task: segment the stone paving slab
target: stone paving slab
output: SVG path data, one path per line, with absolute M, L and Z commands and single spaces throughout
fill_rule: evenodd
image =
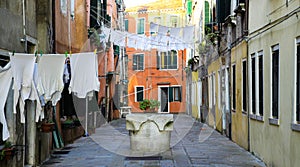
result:
M 186 115 L 176 115 L 174 120 L 174 129 L 171 135 L 171 149 L 161 153 L 150 153 L 147 155 L 141 155 L 140 153 L 131 151 L 128 133 L 125 127 L 125 119 L 116 120 L 102 126 L 96 130 L 96 133 L 88 137 L 83 137 L 79 139 L 72 144 L 68 145 L 63 151 L 71 151 L 66 154 L 53 154 L 51 158 L 42 165 L 42 167 L 85 167 L 89 166 L 94 167 L 163 167 L 226 167 L 237 166 L 261 167 L 265 167 L 264 163 L 236 144 L 231 141 L 227 138 L 206 125 L 201 123 Z

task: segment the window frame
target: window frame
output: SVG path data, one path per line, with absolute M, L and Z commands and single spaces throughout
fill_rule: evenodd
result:
M 175 28 L 178 27 L 178 20 L 179 20 L 177 15 L 172 15 L 170 16 L 170 27 L 175 27 Z M 173 25 L 173 21 L 176 20 L 176 23 L 175 23 L 176 24 L 175 26 Z M 174 18 L 175 18 L 175 19 Z M 174 20 L 173 19 L 174 19 Z
M 139 85 L 135 86 L 135 102 L 139 102 L 144 100 L 145 98 L 145 94 L 144 93 L 145 89 L 143 85 Z M 139 101 L 138 100 L 138 93 L 142 93 L 143 95 L 143 99 Z M 138 92 L 137 89 L 137 88 L 141 88 L 144 90 L 142 92 Z
M 256 72 L 258 77 L 257 78 L 258 85 L 256 89 L 257 91 L 257 104 L 256 104 L 258 109 L 256 113 L 256 115 L 260 116 L 264 116 L 264 84 L 264 59 L 263 52 L 262 50 L 258 52 L 257 57 L 257 72 Z M 260 57 L 261 59 L 262 70 L 260 71 Z M 261 99 L 262 97 L 262 101 Z M 262 71 L 262 74 L 261 72 Z
M 163 52 L 161 52 L 157 51 L 157 57 L 158 55 L 157 62 L 157 69 L 162 70 L 178 70 L 179 65 L 177 64 L 179 63 L 178 60 L 178 51 L 174 50 L 171 50 L 171 51 Z M 162 62 L 163 56 L 166 56 L 167 58 L 172 56 L 169 55 L 169 52 L 172 53 L 172 51 L 177 52 L 176 53 L 176 56 L 173 57 L 176 57 L 176 68 L 169 68 L 170 66 L 173 67 L 172 63 L 170 64 L 167 63 L 167 68 L 163 67 L 162 66 Z M 162 53 L 168 54 L 167 55 L 163 55 L 162 57 Z M 167 60 L 168 62 L 168 59 Z
M 145 34 L 145 23 L 146 19 L 143 17 L 139 18 L 138 17 L 137 23 L 136 34 L 141 35 Z M 140 20 L 144 20 L 143 31 L 143 33 L 139 33 L 139 30 Z
M 231 77 L 232 85 L 231 90 L 232 94 L 231 107 L 232 111 L 234 111 L 235 113 L 236 109 L 236 65 L 234 62 L 231 66 Z
M 293 123 L 299 125 L 300 127 L 300 106 L 298 108 L 297 105 L 300 105 L 300 72 L 299 73 L 300 67 L 300 36 L 296 38 L 295 43 L 295 56 L 294 60 L 295 64 L 294 77 L 294 106 Z M 299 48 L 299 53 L 298 50 L 298 46 Z M 296 94 L 299 93 L 298 95 Z M 299 104 L 296 103 L 298 103 L 299 101 Z M 298 62 L 299 60 L 299 64 Z M 299 78 L 297 78 L 298 76 Z
M 256 115 L 257 112 L 256 107 L 257 106 L 256 103 L 256 80 L 257 82 L 256 77 L 256 70 L 257 72 L 256 67 L 257 67 L 256 62 L 257 62 L 256 59 L 256 53 L 252 53 L 250 56 L 251 62 L 250 60 L 250 64 L 251 64 L 249 68 L 251 69 L 250 72 L 251 70 L 251 75 L 249 76 L 251 81 L 252 82 L 249 82 L 251 86 L 251 91 L 250 95 L 251 103 L 250 108 L 250 112 L 252 115 Z M 256 112 L 253 112 L 254 111 Z
M 242 113 L 247 113 L 247 63 L 247 59 L 243 59 L 242 62 L 242 69 L 241 67 L 242 73 Z M 244 62 L 246 66 L 245 65 L 245 70 L 244 67 Z M 245 79 L 246 81 L 244 81 Z
M 276 44 L 271 47 L 271 81 L 271 118 L 275 119 L 279 119 L 280 111 L 280 103 L 279 97 L 280 99 L 280 89 L 279 91 L 280 85 L 280 51 L 279 44 Z M 274 75 L 275 71 L 273 70 L 277 70 L 278 75 L 277 82 L 277 97 L 275 97 L 274 92 L 275 91 L 274 84 Z M 277 117 L 275 117 L 274 108 L 274 99 L 277 98 L 277 112 L 276 110 Z M 278 63 L 277 67 L 279 68 L 274 67 L 274 59 L 275 56 L 278 56 Z M 278 55 L 274 55 L 277 53 L 278 53 Z
M 133 63 L 132 67 L 133 71 L 144 71 L 145 67 L 145 54 L 143 53 L 135 53 L 137 54 L 133 54 L 133 62 L 131 63 Z M 134 64 L 135 60 L 135 56 L 137 56 L 141 57 L 142 55 L 143 59 L 143 65 L 142 69 L 139 69 L 139 64 L 138 66 L 140 59 L 139 61 L 139 57 L 138 59 L 136 63 L 138 63 L 136 65 L 136 70 L 134 66 L 135 66 Z

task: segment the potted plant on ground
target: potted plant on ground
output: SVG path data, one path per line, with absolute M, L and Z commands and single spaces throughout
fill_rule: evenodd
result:
M 0 160 L 6 159 L 7 160 L 11 159 L 15 154 L 16 148 L 14 148 L 10 141 L 6 141 L 4 144 L 4 146 L 1 151 L 0 156 Z
M 53 120 L 46 120 L 48 121 L 43 121 L 40 128 L 42 132 L 48 133 L 53 131 L 54 129 L 55 124 L 54 124 Z

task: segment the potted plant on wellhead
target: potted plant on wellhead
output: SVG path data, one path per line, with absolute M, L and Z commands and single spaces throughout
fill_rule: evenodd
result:
M 139 107 L 140 109 L 145 111 L 146 112 L 157 112 L 158 106 L 159 108 L 160 102 L 158 100 L 152 99 L 148 100 L 150 99 L 144 99 L 143 101 L 139 102 Z

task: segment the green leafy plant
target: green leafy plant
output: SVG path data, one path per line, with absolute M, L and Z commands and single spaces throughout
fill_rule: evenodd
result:
M 150 99 L 150 109 L 154 109 L 159 107 L 160 106 L 160 102 L 159 101 L 154 99 Z
M 160 103 L 158 100 L 152 99 L 148 100 L 150 99 L 144 99 L 143 101 L 139 102 L 139 106 L 141 110 L 147 110 L 148 108 L 150 109 L 154 109 L 159 107 Z
M 142 100 L 144 101 L 139 102 L 139 106 L 141 110 L 147 110 L 145 109 L 150 108 L 150 100 L 146 99 Z

